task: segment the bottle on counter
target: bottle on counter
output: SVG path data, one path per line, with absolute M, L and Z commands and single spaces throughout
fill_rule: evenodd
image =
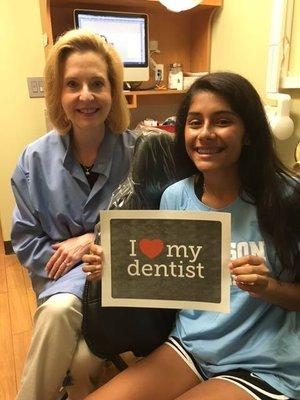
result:
M 173 63 L 169 65 L 171 66 L 170 67 L 168 79 L 168 87 L 169 89 L 178 90 L 183 90 L 183 76 L 182 65 L 179 63 Z

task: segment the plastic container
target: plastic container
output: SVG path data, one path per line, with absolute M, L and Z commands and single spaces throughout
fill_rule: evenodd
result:
M 182 65 L 179 63 L 172 63 L 174 64 L 170 64 L 170 67 L 168 79 L 168 88 L 174 90 L 183 90 L 183 76 Z

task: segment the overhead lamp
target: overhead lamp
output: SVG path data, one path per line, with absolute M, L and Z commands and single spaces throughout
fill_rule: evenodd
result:
M 175 12 L 179 12 L 187 10 L 197 6 L 198 5 L 203 1 L 201 0 L 183 0 L 185 1 L 179 0 L 159 0 L 161 4 L 163 4 L 165 7 L 171 11 Z
M 287 94 L 277 93 L 272 95 L 268 94 L 268 98 L 277 100 L 277 107 L 271 106 L 266 106 L 267 115 L 273 134 L 277 139 L 281 140 L 285 140 L 289 138 L 293 134 L 294 130 L 294 122 L 290 117 L 290 113 L 291 97 Z
M 294 121 L 290 118 L 291 96 L 284 93 L 279 93 L 279 87 L 281 75 L 281 67 L 284 55 L 284 45 L 285 27 L 287 12 L 287 2 L 284 0 L 274 0 L 273 3 L 272 17 L 270 33 L 270 37 L 266 83 L 267 98 L 278 103 L 276 106 L 266 106 L 266 113 L 274 136 L 280 140 L 286 140 L 294 133 Z

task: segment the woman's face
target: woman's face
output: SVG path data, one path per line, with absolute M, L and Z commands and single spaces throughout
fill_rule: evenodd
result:
M 243 123 L 241 119 L 231 108 L 223 98 L 211 92 L 202 91 L 194 95 L 189 110 L 185 127 L 185 143 L 187 152 L 197 169 L 205 174 L 209 172 L 221 172 L 236 171 L 238 162 L 241 152 L 245 131 Z
M 63 78 L 61 100 L 62 106 L 67 117 L 71 121 L 74 133 L 86 133 L 96 131 L 102 126 L 110 111 L 112 102 L 110 82 L 108 78 L 107 64 L 101 56 L 91 50 L 87 52 L 73 52 L 65 59 L 63 70 Z

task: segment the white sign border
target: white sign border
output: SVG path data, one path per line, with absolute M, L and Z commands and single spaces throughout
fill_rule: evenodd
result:
M 101 242 L 104 254 L 104 258 L 102 278 L 102 299 L 101 297 L 102 306 L 139 307 L 186 309 L 221 312 L 227 313 L 230 312 L 230 289 L 231 279 L 228 265 L 230 261 L 231 229 L 231 217 L 230 213 L 218 212 L 181 211 L 161 210 L 106 210 L 101 212 L 100 216 L 101 226 Z M 111 295 L 112 290 L 111 273 L 111 254 L 110 231 L 110 222 L 114 219 L 163 219 L 192 220 L 202 220 L 217 221 L 221 222 L 221 262 L 222 266 L 221 277 L 221 303 L 216 303 L 191 301 L 151 299 L 113 298 Z

